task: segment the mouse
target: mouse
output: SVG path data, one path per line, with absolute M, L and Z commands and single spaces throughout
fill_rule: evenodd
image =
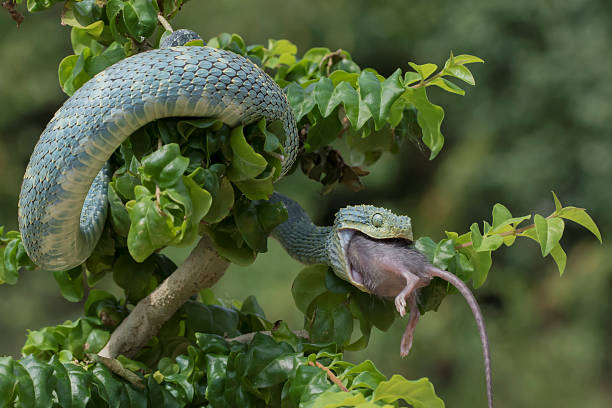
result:
M 406 313 L 406 306 L 409 310 L 409 317 L 407 326 L 401 340 L 400 353 L 402 357 L 408 355 L 412 345 L 415 329 L 420 317 L 418 305 L 418 297 L 419 289 L 428 285 L 434 277 L 438 277 L 448 282 L 456 288 L 466 300 L 474 316 L 478 328 L 483 351 L 488 401 L 488 407 L 492 408 L 492 392 L 489 344 L 484 321 L 480 308 L 473 294 L 464 282 L 454 274 L 436 267 L 431 264 L 426 256 L 415 248 L 409 240 L 400 238 L 388 239 L 376 239 L 356 231 L 348 244 L 347 257 L 351 271 L 355 278 L 361 281 L 367 290 L 371 293 L 382 298 L 393 299 L 397 310 L 402 318 Z

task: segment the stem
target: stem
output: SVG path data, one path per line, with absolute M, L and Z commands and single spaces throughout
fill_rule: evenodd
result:
M 164 29 L 170 32 L 172 32 L 174 31 L 172 27 L 162 14 L 160 11 L 157 16 L 158 20 Z
M 348 392 L 348 390 L 340 380 L 329 368 L 324 366 L 318 362 L 316 360 L 314 363 L 309 361 L 308 363 L 310 366 L 314 366 L 318 367 L 326 372 L 330 380 L 339 387 L 342 391 L 347 392 Z
M 507 231 L 495 234 L 503 237 L 506 236 L 516 235 L 520 234 L 525 231 L 531 229 L 535 227 L 535 223 L 527 226 L 515 230 Z M 469 247 L 473 245 L 473 241 L 470 241 L 465 243 L 455 246 L 455 249 L 460 249 Z
M 148 296 L 142 299 L 111 335 L 110 340 L 98 355 L 109 358 L 115 358 L 119 355 L 124 355 L 129 358 L 133 357 L 155 336 L 162 325 L 193 295 L 205 288 L 211 287 L 221 278 L 229 265 L 228 261 L 217 254 L 213 247 L 209 237 L 203 236 L 200 241 L 182 265 Z
M 429 85 L 429 83 L 430 83 L 437 79 L 442 77 L 442 71 L 440 71 L 440 72 L 432 77 L 431 77 L 424 81 L 422 79 L 418 84 L 409 86 L 409 88 L 414 89 L 420 88 L 421 87 L 425 87 Z

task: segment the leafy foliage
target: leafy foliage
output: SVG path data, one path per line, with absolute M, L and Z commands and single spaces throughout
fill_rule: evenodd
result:
M 180 349 L 183 353 L 149 359 L 149 364 L 121 358 L 124 368 L 135 371 L 141 380 L 143 389 L 111 374 L 104 364 L 95 361 L 90 353 L 95 353 L 103 346 L 109 335 L 100 319 L 91 317 L 30 333 L 23 352 L 27 356 L 18 361 L 5 356 L 0 361 L 0 391 L 2 406 L 17 404 L 35 406 L 49 406 L 53 403 L 63 406 L 158 406 L 160 400 L 167 406 L 206 406 L 215 407 L 238 406 L 326 406 L 331 403 L 346 405 L 369 402 L 374 406 L 396 406 L 399 399 L 420 407 L 444 407 L 443 402 L 436 396 L 432 384 L 425 378 L 413 382 L 396 375 L 389 380 L 368 360 L 357 365 L 344 361 L 334 342 L 315 342 L 296 335 L 283 323 L 273 324 L 267 320 L 254 298 L 249 298 L 239 306 L 236 301 L 231 307 L 223 306 L 207 292 L 205 296 L 218 304 L 187 303 L 183 308 L 186 317 L 184 329 L 187 340 Z M 116 301 L 99 291 L 91 294 L 86 304 L 87 313 L 96 313 L 116 306 Z M 233 336 L 271 328 L 270 335 L 256 333 L 249 342 L 237 338 L 228 340 L 220 335 Z M 348 391 L 341 390 L 336 382 L 342 383 Z M 143 354 L 151 355 L 152 349 Z
M 0 226 L 0 284 L 6 283 L 12 285 L 17 284 L 18 275 L 18 271 L 22 268 L 29 270 L 34 269 L 35 266 L 28 256 L 22 243 L 20 235 L 18 231 L 12 231 L 4 232 L 4 227 Z
M 388 381 L 369 360 L 357 365 L 343 361 L 341 351 L 365 348 L 373 326 L 387 331 L 396 316 L 391 304 L 362 293 L 337 277 L 326 267 L 316 266 L 303 269 L 293 284 L 294 302 L 304 314 L 309 340 L 296 336 L 282 323 L 268 321 L 254 298 L 227 304 L 206 291 L 183 306 L 134 361 L 123 359 L 124 367 L 138 372 L 145 389 L 136 388 L 111 374 L 104 365 L 91 360 L 134 304 L 155 289 L 177 267 L 158 251 L 167 246 L 190 246 L 204 232 L 211 237 L 219 254 L 235 263 L 246 266 L 267 249 L 267 234 L 287 218 L 283 207 L 266 202 L 280 173 L 284 136 L 276 123 L 259 122 L 233 129 L 212 118 L 171 118 L 150 123 L 131 136 L 111 158 L 115 169 L 109 188 L 110 219 L 97 248 L 83 267 L 53 273 L 63 295 L 69 301 L 81 301 L 85 294 L 84 280 L 90 288 L 109 272 L 126 297 L 120 300 L 105 291 L 90 290 L 85 306 L 85 318 L 29 333 L 21 361 L 0 358 L 0 393 L 2 405 L 47 406 L 152 406 L 162 400 L 165 406 L 399 406 L 401 400 L 415 407 L 444 407 L 427 379 L 410 381 L 395 375 Z M 267 71 L 285 91 L 296 116 L 305 153 L 301 157 L 300 168 L 310 178 L 323 183 L 323 192 L 330 192 L 339 182 L 357 190 L 363 188 L 360 178 L 368 172 L 360 167 L 373 164 L 386 152 L 396 152 L 404 139 L 422 139 L 433 160 L 445 144 L 441 129 L 444 110 L 428 100 L 427 87 L 434 86 L 463 96 L 465 91 L 449 79 L 476 84 L 466 64 L 484 61 L 471 55 L 451 55 L 441 70 L 434 64 L 408 63 L 409 71 L 397 70 L 386 78 L 370 68 L 359 68 L 347 51 L 313 47 L 298 58 L 297 47 L 287 40 L 270 40 L 267 45 L 247 45 L 239 35 L 223 33 L 206 41 L 209 46 L 227 49 L 246 57 Z M 167 33 L 158 26 L 158 17 L 173 18 L 185 0 L 117 0 L 67 0 L 61 22 L 71 27 L 73 54 L 61 61 L 58 72 L 61 87 L 69 96 L 98 72 L 129 55 L 156 47 Z M 465 235 L 447 231 L 447 238 L 437 243 L 424 236 L 415 243 L 434 265 L 448 270 L 477 287 L 484 283 L 491 265 L 491 252 L 523 235 L 540 243 L 543 256 L 551 255 L 563 274 L 567 257 L 559 243 L 566 218 L 584 226 L 602 240 L 597 227 L 583 208 L 563 207 L 555 196 L 555 212 L 546 218 L 536 214 L 532 226 L 518 227 L 531 216 L 515 217 L 501 203 L 494 206 L 492 223 L 473 224 Z M 33 269 L 17 233 L 0 230 L 0 283 L 15 284 L 19 268 Z M 421 311 L 435 310 L 451 288 L 438 279 L 422 291 Z M 45 10 L 59 1 L 51 0 L 27 0 L 29 11 Z M 271 329 L 271 336 L 258 333 L 248 342 L 233 341 L 229 338 Z M 348 390 L 343 392 L 317 363 L 331 369 Z M 359 323 L 360 337 L 353 339 L 354 324 Z M 204 43 L 196 40 L 188 45 L 200 46 Z

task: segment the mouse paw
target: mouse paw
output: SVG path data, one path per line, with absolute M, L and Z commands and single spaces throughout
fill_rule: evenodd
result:
M 401 317 L 404 317 L 406 313 L 406 301 L 404 297 L 402 296 L 397 296 L 395 299 L 395 305 L 397 310 L 400 314 Z

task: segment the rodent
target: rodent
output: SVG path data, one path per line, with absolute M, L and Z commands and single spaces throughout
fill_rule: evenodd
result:
M 437 268 L 430 264 L 426 256 L 413 247 L 409 241 L 402 239 L 386 239 L 378 240 L 356 231 L 348 245 L 347 256 L 352 273 L 360 278 L 364 285 L 372 294 L 386 298 L 394 298 L 396 308 L 401 316 L 405 315 L 407 302 L 410 310 L 409 322 L 402 338 L 400 352 L 401 356 L 406 356 L 411 348 L 414 331 L 420 316 L 418 305 L 418 289 L 427 286 L 434 277 L 438 277 L 450 283 L 463 295 L 471 309 L 478 327 L 483 350 L 488 401 L 488 407 L 492 408 L 492 388 L 489 345 L 483 317 L 478 304 L 472 293 L 464 282 L 452 273 Z

